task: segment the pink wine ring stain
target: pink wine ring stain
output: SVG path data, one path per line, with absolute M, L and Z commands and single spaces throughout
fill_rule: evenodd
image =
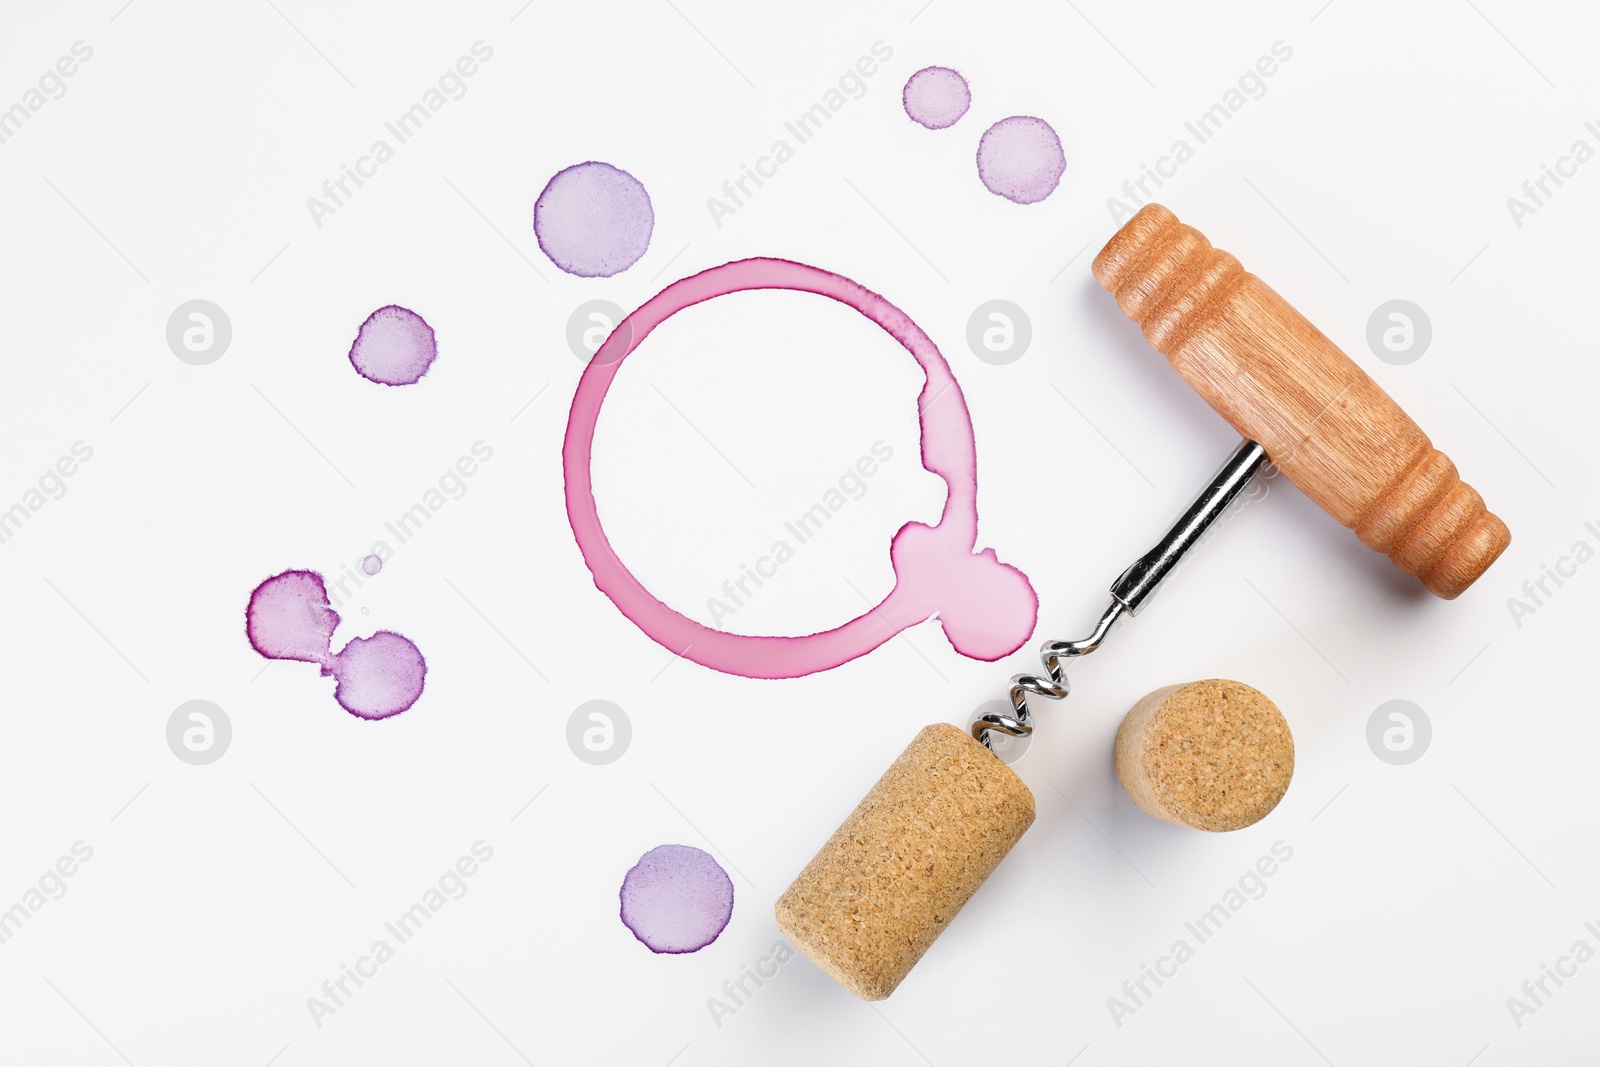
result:
M 414 643 L 398 633 L 380 630 L 368 638 L 353 638 L 337 655 L 331 651 L 332 636 L 341 619 L 329 604 L 323 577 L 312 571 L 290 570 L 266 579 L 252 592 L 246 612 L 246 632 L 251 645 L 259 654 L 270 659 L 294 660 L 319 664 L 323 675 L 336 678 L 335 699 L 347 712 L 368 720 L 382 719 L 409 709 L 421 695 L 426 675 L 426 663 Z
M 906 629 L 936 616 L 957 653 L 991 662 L 1017 650 L 1033 631 L 1039 601 L 1023 572 L 999 561 L 993 549 L 977 550 L 976 469 L 975 440 L 970 415 L 952 372 L 933 341 L 905 314 L 881 296 L 844 277 L 813 267 L 780 259 L 758 258 L 727 263 L 671 284 L 619 323 L 588 365 L 574 395 L 563 451 L 567 510 L 574 535 L 598 586 L 637 627 L 674 654 L 723 672 L 755 678 L 792 678 L 830 669 L 872 651 Z M 663 321 L 682 309 L 724 295 L 758 289 L 779 289 L 823 295 L 853 308 L 895 338 L 921 366 L 926 378 L 918 400 L 923 465 L 947 483 L 947 497 L 938 525 L 906 522 L 891 539 L 890 554 L 896 582 L 886 599 L 862 615 L 834 629 L 805 636 L 747 636 L 710 629 L 686 617 L 651 595 L 617 556 L 600 523 L 590 467 L 596 423 L 608 389 L 627 356 Z

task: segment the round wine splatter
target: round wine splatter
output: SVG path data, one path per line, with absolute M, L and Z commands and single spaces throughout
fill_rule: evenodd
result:
M 362 559 L 361 566 L 364 573 L 370 576 L 376 575 L 381 571 L 383 564 L 382 558 L 375 554 L 370 554 Z
M 647 250 L 655 221 L 650 198 L 643 185 L 630 173 L 603 162 L 589 161 L 569 167 L 552 176 L 535 203 L 533 227 L 541 249 L 562 270 L 581 277 L 610 277 L 632 266 Z
M 412 385 L 426 374 L 437 356 L 437 346 L 434 331 L 422 317 L 412 310 L 396 305 L 389 305 L 374 311 L 363 323 L 349 352 L 350 362 L 362 376 L 373 382 L 390 386 Z
M 679 954 L 697 951 L 715 941 L 730 921 L 734 897 L 731 879 L 711 855 L 693 846 L 665 844 L 646 852 L 625 876 L 620 892 L 620 919 L 639 940 L 657 954 Z
M 350 713 L 366 719 L 382 719 L 409 708 L 420 697 L 427 667 L 417 647 L 406 638 L 391 631 L 378 631 L 370 637 L 353 639 L 325 665 L 324 671 L 336 678 L 335 699 Z
M 983 134 L 977 152 L 977 166 L 982 183 L 992 192 L 1020 204 L 1041 202 L 1055 190 L 1067 165 L 1060 140 L 1053 128 L 1044 120 L 1030 116 L 1014 116 L 998 121 Z
M 964 77 L 953 69 L 937 66 L 930 66 L 917 71 L 906 82 L 902 95 L 903 105 L 908 116 L 916 122 L 929 129 L 944 129 L 951 126 L 966 114 L 971 102 L 970 88 Z
M 257 652 L 268 659 L 293 660 L 323 664 L 330 656 L 332 635 L 340 621 L 339 615 L 330 608 L 323 579 L 315 572 L 290 570 L 267 579 L 252 592 L 246 615 L 247 636 Z
M 388 631 L 380 631 L 367 638 L 354 638 L 337 655 L 331 651 L 331 639 L 341 617 L 330 607 L 323 578 L 313 571 L 290 570 L 266 579 L 252 592 L 246 613 L 246 634 L 253 648 L 263 657 L 317 663 L 323 675 L 336 678 L 335 698 L 347 712 L 372 721 L 408 710 L 422 694 L 427 666 L 419 650 L 407 637 Z

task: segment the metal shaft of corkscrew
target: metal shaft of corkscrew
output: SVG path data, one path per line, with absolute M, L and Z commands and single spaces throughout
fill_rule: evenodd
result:
M 1071 641 L 1047 641 L 1040 649 L 1044 675 L 1020 674 L 1013 677 L 1010 692 L 1012 715 L 989 713 L 972 722 L 972 736 L 989 748 L 991 731 L 1020 737 L 1033 732 L 1027 700 L 1028 695 L 1063 699 L 1070 693 L 1063 660 L 1084 656 L 1098 648 L 1123 612 L 1133 617 L 1164 582 L 1188 551 L 1201 541 L 1208 530 L 1268 461 L 1266 450 L 1257 442 L 1245 440 L 1155 546 L 1138 558 L 1111 584 L 1111 601 L 1089 637 Z

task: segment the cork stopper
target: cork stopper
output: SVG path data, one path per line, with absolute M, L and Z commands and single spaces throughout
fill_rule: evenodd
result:
M 1017 775 L 969 734 L 947 723 L 924 727 L 778 900 L 775 907 L 778 928 L 823 970 L 858 997 L 871 1001 L 888 998 L 1036 817 L 1034 797 Z
M 1115 745 L 1115 766 L 1126 792 L 1138 807 L 1163 822 L 1209 831 L 1230 831 L 1252 825 L 1270 813 L 1286 792 L 1293 772 L 1294 750 L 1289 726 L 1277 706 L 1258 690 L 1237 681 L 1214 679 L 1158 688 L 1133 706 L 1118 730 Z

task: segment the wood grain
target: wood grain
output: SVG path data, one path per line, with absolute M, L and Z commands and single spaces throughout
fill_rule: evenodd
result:
M 1470 586 L 1503 551 L 1511 538 L 1505 523 L 1487 510 L 1479 493 L 1460 479 L 1455 466 L 1382 388 L 1280 295 L 1164 207 L 1150 203 L 1129 220 L 1094 259 L 1094 275 L 1170 363 L 1241 435 L 1263 444 L 1273 464 L 1320 507 L 1436 595 L 1450 600 Z

